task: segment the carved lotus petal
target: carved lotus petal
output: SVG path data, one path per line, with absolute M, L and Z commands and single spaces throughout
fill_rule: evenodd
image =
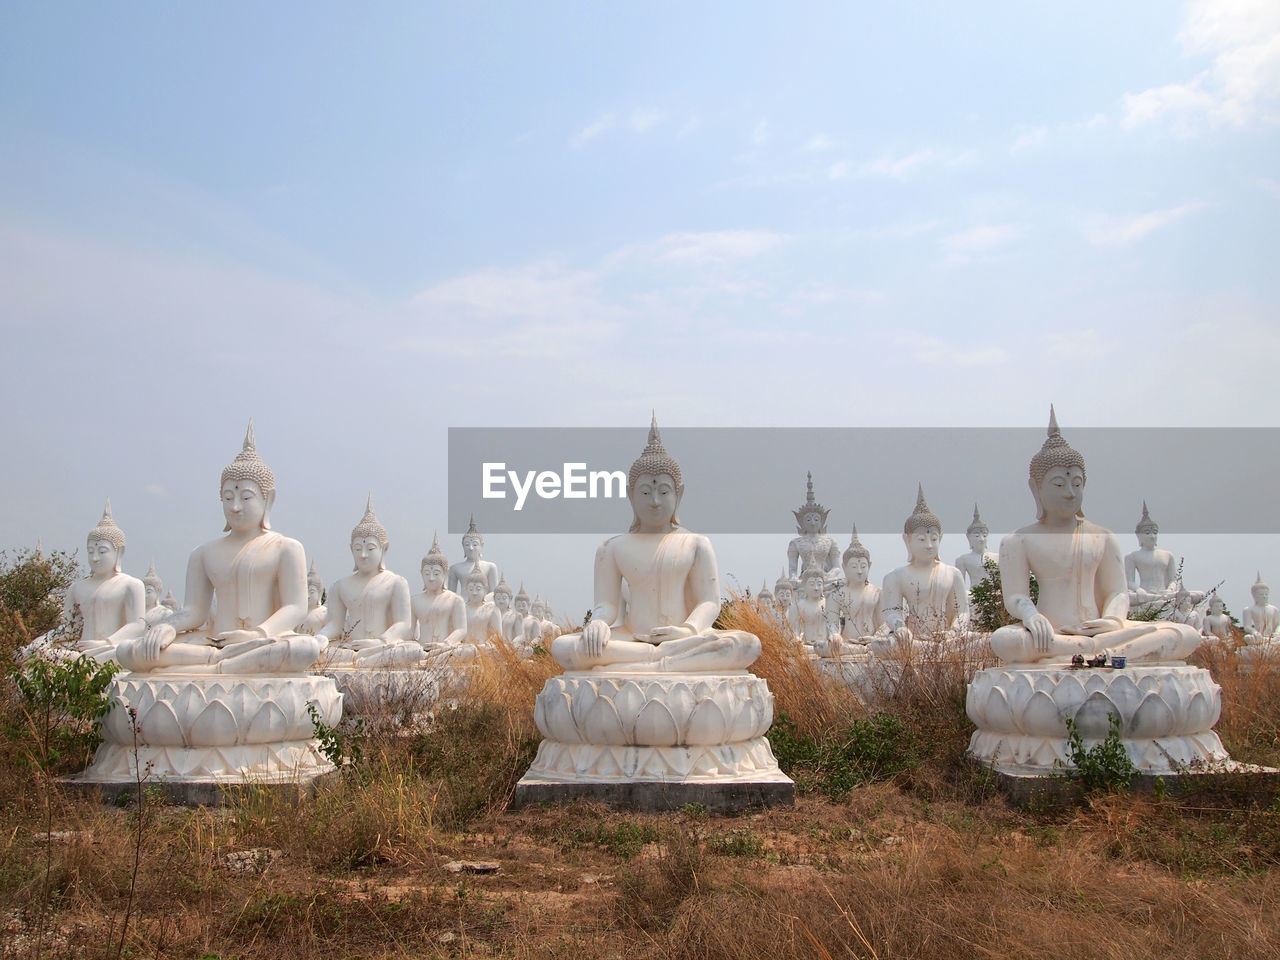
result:
M 1155 693 L 1148 695 L 1140 704 L 1134 714 L 1124 736 L 1134 738 L 1155 738 L 1169 736 L 1175 727 L 1176 719 L 1174 711 Z
M 545 700 L 545 727 L 541 730 L 549 739 L 568 743 L 581 742 L 577 726 L 573 721 L 571 697 L 566 693 L 549 694 L 545 692 L 541 695 Z
M 1107 688 L 1107 696 L 1120 714 L 1123 727 L 1135 713 L 1142 701 L 1142 695 L 1137 686 L 1130 675 L 1116 671 L 1122 675 L 1113 677 Z
M 1208 730 L 1217 723 L 1221 709 L 1221 701 L 1219 696 L 1210 697 L 1197 690 L 1190 698 L 1186 706 L 1183 722 L 1178 731 L 1185 734 L 1197 733 Z
M 1004 732 L 1014 732 L 1018 729 L 1013 713 L 1003 690 L 997 688 L 990 690 L 984 702 L 979 705 L 980 717 L 974 717 L 975 723 L 980 729 L 986 729 Z
M 675 746 L 679 741 L 679 729 L 672 713 L 662 701 L 650 699 L 644 706 L 637 718 L 635 726 L 635 739 L 637 743 L 656 746 Z
M 623 727 L 614 704 L 603 697 L 597 697 L 580 724 L 585 742 L 596 744 L 622 744 L 626 742 L 624 735 Z
M 723 711 L 713 698 L 707 697 L 698 702 L 691 712 L 683 742 L 693 745 L 714 745 L 724 743 L 728 739 L 729 725 Z
M 614 702 L 619 717 L 622 723 L 628 742 L 633 742 L 635 719 L 644 705 L 645 699 L 644 694 L 639 685 L 633 682 L 628 682 L 621 685 Z
M 1110 728 L 1110 716 L 1114 714 L 1120 716 L 1114 705 L 1102 691 L 1096 691 L 1091 693 L 1077 711 L 1074 718 L 1082 738 L 1100 740 L 1106 737 Z
M 688 684 L 682 682 L 673 685 L 667 695 L 666 702 L 671 714 L 677 721 L 678 726 L 686 725 L 696 703 L 693 693 Z
M 1050 695 L 1041 691 L 1036 691 L 1027 702 L 1019 719 L 1019 731 L 1025 734 L 1036 736 L 1061 736 L 1065 731 L 1064 724 L 1059 707 Z
M 585 721 L 597 699 L 596 685 L 594 681 L 580 680 L 573 687 L 570 695 L 572 716 L 582 736 L 583 742 L 592 742 L 585 729 Z
M 1060 679 L 1053 690 L 1053 698 L 1058 707 L 1061 716 L 1074 716 L 1087 697 L 1084 685 L 1076 676 L 1068 674 Z
M 182 688 L 172 702 L 174 707 L 175 714 L 179 717 L 189 720 L 198 716 L 207 705 L 207 701 L 201 688 L 195 684 L 189 684 Z
M 288 721 L 283 711 L 274 703 L 266 703 L 250 720 L 245 738 L 248 743 L 272 743 L 283 742 L 290 739 L 287 735 Z
M 131 742 L 132 738 L 127 707 L 124 703 L 117 700 L 103 719 L 103 736 L 105 741 L 118 743 Z
M 191 744 L 219 746 L 236 744 L 239 734 L 239 725 L 236 717 L 228 707 L 222 703 L 216 701 L 207 705 L 190 726 Z
M 122 699 L 136 708 L 139 717 L 146 715 L 157 700 L 155 688 L 151 684 L 144 683 L 140 684 L 131 684 L 122 691 Z
M 140 710 L 138 724 L 140 742 L 153 746 L 174 745 L 188 745 L 183 724 L 179 721 L 170 705 L 164 702 L 153 703 L 144 716 Z M 132 735 L 130 731 L 127 742 L 132 743 Z

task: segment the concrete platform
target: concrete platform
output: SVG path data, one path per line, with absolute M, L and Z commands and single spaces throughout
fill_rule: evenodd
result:
M 602 803 L 614 809 L 641 812 L 676 812 L 690 804 L 701 804 L 709 813 L 732 814 L 768 806 L 788 806 L 794 803 L 794 783 L 788 779 L 752 782 L 642 781 L 612 782 L 555 782 L 525 778 L 518 783 L 508 809 L 551 803 L 567 803 L 580 800 Z
M 158 793 L 165 804 L 192 807 L 218 807 L 250 796 L 266 794 L 274 799 L 294 804 L 313 795 L 322 787 L 336 782 L 341 773 L 336 768 L 325 772 L 299 778 L 230 780 L 170 778 L 143 780 L 143 789 L 151 799 Z M 81 773 L 59 778 L 56 782 L 64 792 L 82 798 L 95 798 L 110 805 L 124 805 L 135 800 L 138 785 L 131 781 L 107 781 L 84 778 Z

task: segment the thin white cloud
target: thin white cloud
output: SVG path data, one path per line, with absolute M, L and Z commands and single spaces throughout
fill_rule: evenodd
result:
M 770 126 L 767 120 L 761 119 L 756 124 L 752 131 L 751 140 L 755 146 L 761 146 L 767 143 L 771 138 Z
M 819 133 L 814 136 L 804 145 L 803 150 L 811 152 L 820 152 L 831 148 L 832 145 L 829 139 L 823 134 Z
M 979 257 L 990 254 L 1023 235 L 1025 228 L 1016 224 L 1006 223 L 1002 224 L 982 224 L 942 237 L 939 242 L 945 254 L 947 263 L 967 263 Z
M 614 128 L 617 124 L 616 118 L 611 112 L 601 116 L 586 126 L 571 138 L 571 145 L 575 148 L 580 148 L 602 134 Z
M 837 180 L 846 178 L 849 172 L 847 163 L 843 161 L 839 161 L 830 165 L 827 170 L 827 178 L 831 180 Z
M 914 361 L 925 363 L 967 367 L 996 367 L 1007 363 L 1011 357 L 1008 349 L 997 344 L 976 344 L 952 342 L 933 336 L 909 332 L 901 332 L 894 337 L 894 342 L 908 351 Z
M 1036 148 L 1042 146 L 1047 142 L 1049 130 L 1047 126 L 1042 125 L 1022 132 L 1016 137 L 1010 149 L 1015 153 Z
M 629 120 L 629 125 L 635 133 L 646 133 L 664 122 L 666 118 L 665 112 L 657 109 L 649 108 L 635 109 L 631 114 Z
M 955 152 L 927 148 L 902 156 L 884 154 L 874 160 L 866 161 L 859 167 L 857 172 L 859 177 L 888 177 L 896 179 L 905 179 L 927 167 L 954 167 L 973 161 L 977 156 L 975 151 Z
M 1081 229 L 1088 240 L 1096 246 L 1107 247 L 1129 246 L 1141 240 L 1152 232 L 1171 225 L 1208 206 L 1204 201 L 1193 201 L 1179 206 L 1127 216 L 1117 216 L 1106 214 L 1098 214 L 1085 218 L 1081 223 Z
M 676 136 L 679 140 L 685 138 L 696 132 L 700 126 L 700 119 L 695 115 L 690 115 L 677 131 Z
M 1105 337 L 1093 328 L 1085 328 L 1068 333 L 1046 333 L 1042 335 L 1041 340 L 1044 350 L 1051 356 L 1065 360 L 1080 361 L 1098 361 L 1116 349 L 1117 343 L 1115 339 Z
M 789 240 L 788 236 L 768 229 L 673 233 L 663 237 L 653 247 L 653 259 L 658 262 L 693 265 L 728 264 L 755 257 L 778 248 Z

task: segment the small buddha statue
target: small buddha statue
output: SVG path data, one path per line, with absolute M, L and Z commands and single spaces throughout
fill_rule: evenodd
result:
M 1147 503 L 1143 500 L 1141 516 L 1134 531 L 1140 544 L 1139 550 L 1127 554 L 1124 559 L 1125 572 L 1131 610 L 1164 605 L 1171 606 L 1174 599 L 1174 582 L 1177 577 L 1177 564 L 1171 552 L 1157 548 L 1159 526 L 1149 515 Z
M 767 584 L 767 580 L 762 582 L 762 586 L 756 598 L 756 603 L 759 608 L 767 613 L 772 611 L 774 607 L 774 597 Z
M 411 599 L 416 633 L 420 644 L 430 653 L 444 647 L 454 646 L 462 642 L 466 635 L 466 622 L 465 605 L 461 596 L 445 588 L 450 565 L 439 547 L 438 535 L 433 538 L 432 547 L 421 563 L 423 591 Z
M 221 472 L 220 491 L 226 534 L 197 548 L 190 557 L 186 581 L 187 593 L 183 607 L 149 628 L 141 638 L 121 641 L 117 656 L 124 668 L 138 672 L 269 674 L 301 672 L 312 666 L 327 643 L 321 638 L 297 634 L 294 629 L 307 612 L 305 555 L 301 544 L 270 529 L 269 514 L 275 500 L 275 476 L 258 455 L 250 421 L 241 453 Z M 212 618 L 211 630 L 200 629 Z
M 564 632 L 554 620 L 548 605 L 537 596 L 530 608 L 531 614 L 539 620 L 540 634 L 542 640 L 548 641 Z
M 502 636 L 509 642 L 514 642 L 524 617 L 513 608 L 514 595 L 504 576 L 500 575 L 498 583 L 493 593 L 493 601 L 502 618 Z
M 918 489 L 916 506 L 904 524 L 903 540 L 908 552 L 908 564 L 891 571 L 883 581 L 881 596 L 884 623 L 891 633 L 890 639 L 872 641 L 872 650 L 879 655 L 909 649 L 917 653 L 935 654 L 947 647 L 955 648 L 968 632 L 968 599 L 963 574 L 955 567 L 944 563 L 937 557 L 943 533 L 940 520 L 928 507 L 921 485 Z
M 975 502 L 972 521 L 966 530 L 966 537 L 970 548 L 969 552 L 958 557 L 954 566 L 962 572 L 970 588 L 988 578 L 989 574 L 985 566 L 986 561 L 998 562 L 998 555 L 987 550 L 989 528 L 980 515 L 978 506 Z
M 327 592 L 328 602 L 326 623 L 315 636 L 329 640 L 324 662 L 328 666 L 348 666 L 360 668 L 404 668 L 414 665 L 422 658 L 423 648 L 413 637 L 413 622 L 409 587 L 405 578 L 388 570 L 384 564 L 389 542 L 387 530 L 377 519 L 370 494 L 362 519 L 351 531 L 350 548 L 354 563 L 353 572 L 335 582 Z
M 1210 596 L 1208 611 L 1204 618 L 1201 628 L 1201 633 L 1205 638 L 1229 643 L 1233 638 L 1233 625 L 1230 617 L 1226 614 L 1225 603 L 1214 590 Z
M 484 560 L 482 556 L 484 539 L 478 530 L 472 514 L 468 529 L 461 540 L 465 559 L 450 567 L 448 589 L 459 594 L 464 594 L 463 581 L 477 566 L 484 572 L 488 586 L 486 594 L 492 593 L 498 582 L 498 572 L 497 565 L 491 561 Z
M 774 585 L 774 600 L 776 613 L 781 624 L 791 638 L 797 638 L 800 632 L 800 627 L 797 609 L 795 605 L 795 586 L 784 570 Z
M 827 517 L 830 510 L 817 502 L 815 498 L 811 471 L 807 476 L 807 489 L 805 502 L 793 513 L 796 519 L 798 536 L 791 541 L 788 547 L 788 575 L 793 579 L 801 572 L 814 565 L 818 566 L 824 573 L 839 567 L 839 549 L 834 539 L 826 535 Z
M 1244 634 L 1243 641 L 1245 648 L 1260 648 L 1269 647 L 1277 643 L 1280 629 L 1280 609 L 1270 603 L 1270 588 L 1262 579 L 1259 571 L 1256 581 L 1250 588 L 1252 604 L 1243 611 L 1241 621 Z
M 679 524 L 678 509 L 684 490 L 681 468 L 663 447 L 655 416 L 645 448 L 628 471 L 627 492 L 634 518 L 629 532 L 605 541 L 597 551 L 595 561 L 595 602 L 591 619 L 580 633 L 562 635 L 551 642 L 551 654 L 558 663 L 572 671 L 599 667 L 632 668 L 645 672 L 707 672 L 743 670 L 760 655 L 760 641 L 744 631 L 711 629 L 722 607 L 715 553 L 706 537 L 689 532 Z M 620 603 L 624 581 L 630 589 L 624 616 Z
M 1180 582 L 1176 581 L 1173 587 L 1173 608 L 1167 616 L 1170 621 L 1188 625 L 1199 632 L 1203 626 L 1203 616 L 1196 608 L 1196 595 L 1182 586 Z
M 178 610 L 178 601 L 172 589 L 169 589 L 166 594 L 162 603 L 170 612 Z
M 429 662 L 433 665 L 458 664 L 474 661 L 479 656 L 480 651 L 489 647 L 494 636 L 501 636 L 502 624 L 501 615 L 494 604 L 485 598 L 490 588 L 486 570 L 474 565 L 463 581 L 466 629 L 464 637 L 457 643 L 447 644 L 428 653 Z
M 855 524 L 850 543 L 842 555 L 843 584 L 834 595 L 828 609 L 832 632 L 839 635 L 843 640 L 864 645 L 874 639 L 883 622 L 880 606 L 881 589 L 869 582 L 871 557 L 868 549 L 860 541 Z
M 1183 623 L 1128 621 L 1129 593 L 1120 546 L 1113 533 L 1085 519 L 1082 507 L 1086 476 L 1084 458 L 1063 439 L 1051 406 L 1047 439 L 1029 464 L 1029 487 L 1037 508 L 1037 521 L 1002 539 L 999 559 L 1005 607 L 1019 622 L 999 628 L 990 638 L 994 654 L 1007 663 L 1068 662 L 1076 653 L 1089 658 L 1102 653 L 1125 656 L 1129 661 L 1180 661 L 1200 644 L 1200 633 Z M 1028 584 L 1033 573 L 1039 583 L 1039 600 L 1033 604 Z
M 531 609 L 531 600 L 522 581 L 513 602 L 515 611 L 520 616 L 519 629 L 519 640 L 525 647 L 531 647 L 541 641 L 541 620 L 533 615 Z
M 308 612 L 302 623 L 298 625 L 297 631 L 302 634 L 314 635 L 321 630 L 328 619 L 328 608 L 323 604 L 324 592 L 323 583 L 313 560 L 307 574 Z
M 155 568 L 155 563 L 153 558 L 146 574 L 142 579 L 145 592 L 145 609 L 144 620 L 149 625 L 153 624 L 171 612 L 162 602 L 164 585 Z
M 115 524 L 108 499 L 101 520 L 88 534 L 86 540 L 86 557 L 90 572 L 89 576 L 76 582 L 68 589 L 63 602 L 63 624 L 38 638 L 19 651 L 19 660 L 38 655 L 67 660 L 85 654 L 101 664 L 118 658 L 119 646 L 141 635 L 145 627 L 146 588 L 140 579 L 120 572 L 126 541 L 124 532 Z M 78 615 L 81 627 L 78 637 L 71 632 Z
M 801 574 L 801 583 L 796 609 L 800 629 L 796 637 L 811 654 L 823 657 L 838 657 L 840 652 L 840 636 L 830 630 L 827 613 L 826 592 L 827 578 L 817 565 L 810 567 Z

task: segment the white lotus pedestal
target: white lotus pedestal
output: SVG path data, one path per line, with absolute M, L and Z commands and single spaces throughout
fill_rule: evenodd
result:
M 1108 736 L 1112 716 L 1117 717 L 1119 737 L 1139 776 L 1137 788 L 1153 789 L 1156 778 L 1161 778 L 1170 792 L 1184 792 L 1206 778 L 1265 770 L 1232 762 L 1213 728 L 1221 712 L 1221 689 L 1207 670 L 1182 663 L 1132 665 L 1121 669 L 1072 669 L 1064 665 L 1010 665 L 979 670 L 967 688 L 966 711 L 978 729 L 972 735 L 967 756 L 994 772 L 1005 790 L 1017 802 L 1062 799 L 1071 788 L 1063 776 L 1075 768 L 1068 751 L 1066 720 L 1073 719 L 1087 750 Z
M 517 786 L 511 807 L 584 798 L 621 808 L 655 811 L 678 809 L 689 803 L 700 803 L 712 812 L 731 812 L 754 806 L 793 803 L 794 783 L 780 771 L 765 734 L 773 721 L 773 697 L 763 679 L 745 671 L 711 674 L 668 674 L 594 670 L 572 671 L 548 680 L 535 703 L 535 721 L 544 738 L 532 765 Z
M 147 787 L 158 786 L 169 801 L 191 805 L 220 805 L 225 791 L 251 785 L 295 795 L 314 786 L 316 779 L 333 772 L 336 767 L 320 754 L 307 704 L 313 703 L 323 723 L 336 727 L 342 716 L 342 696 L 331 678 L 307 675 L 281 676 L 188 675 L 123 673 L 115 678 L 106 692 L 113 704 L 103 722 L 103 741 L 88 769 L 66 781 L 72 786 L 97 788 L 107 800 L 136 791 L 139 768 Z
M 334 681 L 342 697 L 344 716 L 362 718 L 367 722 L 408 731 L 415 730 L 430 718 L 431 710 L 439 697 L 441 688 L 440 670 L 422 669 L 365 669 L 350 667 L 321 667 L 318 672 Z

